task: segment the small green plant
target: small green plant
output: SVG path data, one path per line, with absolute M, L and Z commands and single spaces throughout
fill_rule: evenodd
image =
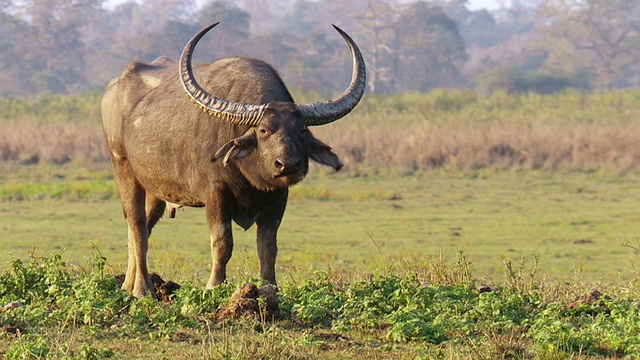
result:
M 26 334 L 28 335 L 19 335 L 16 340 L 12 341 L 5 353 L 6 359 L 42 359 L 47 357 L 50 352 L 50 343 L 40 336 Z
M 18 259 L 11 260 L 10 269 L 0 275 L 0 282 L 3 286 L 0 290 L 0 299 L 11 301 L 18 300 L 28 302 L 35 302 L 68 295 L 71 287 L 71 281 L 64 262 L 61 253 L 56 253 L 49 257 L 38 259 L 33 258 L 25 264 L 24 262 Z
M 330 279 L 327 272 L 320 271 L 315 273 L 314 278 L 306 279 L 299 285 L 286 290 L 286 299 L 283 305 L 285 309 L 289 311 L 301 320 L 313 324 L 320 324 L 328 327 L 337 317 L 337 311 L 343 303 L 344 299 L 340 289 Z
M 283 318 L 275 321 L 264 317 L 228 318 L 223 321 L 216 320 L 217 309 L 227 304 L 239 283 L 229 282 L 212 289 L 206 289 L 187 283 L 174 293 L 169 302 L 159 302 L 150 297 L 135 299 L 120 289 L 115 277 L 107 271 L 107 261 L 96 248 L 96 255 L 83 267 L 66 265 L 59 253 L 25 262 L 13 260 L 8 270 L 0 274 L 2 302 L 20 301 L 21 305 L 9 307 L 0 312 L 0 323 L 6 331 L 0 334 L 0 355 L 10 359 L 37 358 L 72 358 L 91 359 L 115 357 L 136 357 L 135 347 L 122 345 L 120 338 L 140 348 L 154 346 L 179 357 L 189 356 L 256 357 L 318 357 L 326 351 L 329 356 L 363 349 L 355 344 L 376 342 L 372 355 L 394 357 L 407 351 L 415 358 L 426 358 L 435 354 L 449 354 L 455 346 L 459 355 L 483 359 L 521 357 L 562 358 L 575 355 L 599 357 L 640 356 L 640 313 L 635 302 L 622 296 L 623 292 L 604 294 L 595 290 L 577 299 L 558 291 L 561 286 L 566 294 L 574 293 L 580 289 L 565 284 L 550 288 L 538 285 L 534 272 L 513 271 L 505 286 L 475 288 L 472 275 L 463 271 L 465 281 L 452 281 L 451 276 L 437 276 L 444 282 L 426 281 L 426 273 L 412 271 L 401 273 L 388 269 L 382 275 L 365 275 L 351 282 L 325 271 L 316 271 L 300 280 L 282 284 L 278 296 Z M 469 269 L 460 258 L 451 270 L 443 264 L 437 265 L 442 273 L 460 274 L 460 268 Z M 194 344 L 173 349 L 168 345 L 177 341 Z M 258 302 L 263 314 L 267 303 L 262 300 Z
M 539 256 L 535 254 L 531 256 L 532 263 L 531 268 L 528 272 L 526 272 L 527 258 L 521 258 L 516 269 L 513 268 L 513 264 L 511 260 L 505 260 L 504 263 L 507 286 L 517 292 L 526 293 L 535 289 L 536 285 L 535 280 L 539 262 Z

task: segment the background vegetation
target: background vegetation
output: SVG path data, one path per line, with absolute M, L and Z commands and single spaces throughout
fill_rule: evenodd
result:
M 102 88 L 132 60 L 149 62 L 161 55 L 177 58 L 186 41 L 202 27 L 216 21 L 223 21 L 212 35 L 205 38 L 196 55 L 201 61 L 210 61 L 219 57 L 244 55 L 264 59 L 275 65 L 291 87 L 312 89 L 326 95 L 342 89 L 348 80 L 350 70 L 344 44 L 329 24 L 338 24 L 353 36 L 364 53 L 368 68 L 369 92 L 385 94 L 412 91 L 422 92 L 437 88 L 476 88 L 486 95 L 494 91 L 552 93 L 569 87 L 590 90 L 639 87 L 640 4 L 630 0 L 521 0 L 497 2 L 504 5 L 490 11 L 483 9 L 470 10 L 466 0 L 375 0 L 346 2 L 338 0 L 207 0 L 202 1 L 172 0 L 113 1 L 97 0 L 1 0 L 0 8 L 0 95 L 69 94 Z
M 170 304 L 136 301 L 118 290 L 113 275 L 123 272 L 126 261 L 126 231 L 99 124 L 97 94 L 3 99 L 0 140 L 0 231 L 0 304 L 22 304 L 0 312 L 0 353 L 7 358 L 168 358 L 186 355 L 207 358 L 306 358 L 319 355 L 327 358 L 394 357 L 425 358 L 613 358 L 639 355 L 638 272 L 637 145 L 639 93 L 634 89 L 594 93 L 567 91 L 554 95 L 497 93 L 485 99 L 468 90 L 431 92 L 368 97 L 347 119 L 313 130 L 342 156 L 348 166 L 337 175 L 316 167 L 304 182 L 294 188 L 279 238 L 278 278 L 282 286 L 280 301 L 286 318 L 272 323 L 259 316 L 220 322 L 215 320 L 216 309 L 227 302 L 234 289 L 257 274 L 254 233 L 235 228 L 235 253 L 229 266 L 232 282 L 212 292 L 201 289 L 210 267 L 206 224 L 201 210 L 186 209 L 158 224 L 150 246 L 150 267 L 166 278 L 185 285 Z M 298 98 L 316 96 L 299 91 Z
M 617 90 L 604 93 L 589 93 L 570 91 L 552 95 L 534 94 L 508 95 L 502 92 L 485 99 L 468 90 L 447 91 L 436 90 L 426 94 L 416 93 L 366 97 L 355 112 L 346 119 L 330 126 L 312 129 L 318 137 L 331 144 L 347 165 L 346 171 L 365 169 L 391 169 L 411 171 L 449 167 L 460 169 L 500 168 L 591 171 L 601 169 L 621 173 L 635 169 L 640 162 L 640 146 L 637 141 L 640 134 L 640 90 Z M 102 162 L 108 168 L 108 157 L 99 120 L 99 94 L 77 96 L 43 96 L 29 99 L 17 98 L 0 99 L 0 161 L 23 164 L 61 164 L 73 162 L 95 167 Z M 317 95 L 299 92 L 298 99 L 312 98 Z

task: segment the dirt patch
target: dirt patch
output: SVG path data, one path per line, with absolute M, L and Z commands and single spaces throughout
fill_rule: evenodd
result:
M 7 312 L 20 307 L 24 307 L 25 306 L 22 302 L 18 301 L 14 301 L 7 304 L 1 309 L 0 308 L 0 313 L 2 313 Z
M 158 299 L 163 302 L 168 302 L 172 299 L 174 292 L 180 289 L 181 285 L 174 282 L 170 281 L 165 282 L 160 276 L 153 272 L 150 276 L 156 292 Z
M 247 282 L 241 285 L 232 295 L 228 303 L 217 309 L 213 315 L 214 319 L 218 322 L 228 319 L 233 319 L 245 316 L 251 317 L 255 317 L 269 321 L 279 320 L 285 317 L 280 308 L 276 288 L 270 285 L 265 285 L 259 288 L 255 284 Z M 172 301 L 173 295 L 181 286 L 175 282 L 169 281 L 164 281 L 157 273 L 152 273 L 150 277 L 159 301 L 164 303 L 168 303 Z M 116 275 L 117 281 L 122 285 L 124 281 L 125 274 Z
M 351 346 L 362 345 L 346 337 L 341 334 L 331 332 L 324 330 L 317 330 L 319 331 L 315 332 L 315 336 L 320 339 L 332 342 L 340 342 L 348 346 Z
M 604 313 L 609 314 L 611 311 L 609 307 L 605 304 L 605 301 L 609 301 L 613 299 L 609 296 L 594 288 L 589 293 L 582 295 L 578 296 L 574 301 L 568 304 L 568 308 L 573 309 L 577 309 L 584 305 L 591 306 L 591 309 L 586 309 L 586 313 L 592 315 L 599 313 Z
M 593 240 L 589 239 L 577 239 L 572 241 L 572 244 L 593 244 L 594 242 Z
M 21 333 L 23 334 L 27 332 L 21 327 L 11 324 L 3 324 L 0 328 L 0 333 L 4 333 L 15 334 Z M 21 307 L 25 306 L 24 304 L 18 301 L 14 301 L 7 304 L 0 309 L 0 313 L 8 312 Z M 2 359 L 2 355 L 0 352 L 0 359 Z
M 24 329 L 18 326 L 12 325 L 5 325 L 1 327 L 0 333 L 19 334 L 17 333 L 24 334 L 27 332 Z
M 476 289 L 478 292 L 479 293 L 493 292 L 495 290 L 489 286 L 485 284 L 481 284 L 477 286 Z
M 270 285 L 265 285 L 259 288 L 254 283 L 243 283 L 232 295 L 228 303 L 215 311 L 214 318 L 216 321 L 220 321 L 231 318 L 238 318 L 244 316 L 252 316 L 271 321 L 283 318 L 283 314 L 279 307 L 276 289 Z

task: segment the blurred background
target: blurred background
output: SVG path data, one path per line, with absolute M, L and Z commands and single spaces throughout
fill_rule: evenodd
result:
M 148 62 L 161 55 L 177 58 L 187 40 L 203 26 L 220 20 L 222 24 L 203 40 L 196 52 L 196 60 L 209 61 L 225 56 L 248 56 L 263 59 L 273 64 L 291 88 L 330 94 L 343 90 L 348 82 L 351 69 L 344 42 L 330 25 L 339 25 L 354 38 L 365 55 L 368 68 L 368 92 L 382 94 L 429 91 L 438 88 L 467 88 L 486 95 L 498 90 L 510 93 L 551 93 L 572 88 L 590 92 L 621 88 L 638 88 L 640 83 L 640 2 L 636 0 L 525 0 L 499 1 L 436 0 L 430 1 L 406 0 L 228 0 L 224 1 L 148 0 L 133 1 L 77 0 L 0 0 L 0 96 L 18 97 L 45 94 L 76 94 L 100 90 L 132 60 Z

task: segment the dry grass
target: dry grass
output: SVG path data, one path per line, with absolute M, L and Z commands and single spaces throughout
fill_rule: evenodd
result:
M 100 124 L 86 122 L 78 123 L 65 122 L 51 123 L 32 123 L 11 123 L 2 125 L 3 130 L 0 134 L 0 161 L 17 162 L 23 164 L 36 164 L 40 163 L 59 164 L 70 162 L 103 162 L 108 161 L 108 154 Z
M 391 168 L 409 171 L 449 166 L 461 169 L 495 168 L 510 168 L 556 170 L 583 170 L 605 169 L 624 173 L 640 165 L 640 118 L 634 115 L 640 112 L 640 92 L 635 90 L 596 94 L 568 93 L 558 95 L 532 95 L 510 96 L 498 94 L 489 99 L 480 99 L 468 91 L 438 91 L 427 94 L 406 94 L 381 98 L 369 97 L 347 119 L 328 126 L 313 129 L 315 134 L 334 148 L 350 170 L 378 168 Z M 95 109 L 98 98 L 93 94 L 82 100 L 51 100 L 31 106 L 15 101 L 0 111 L 0 161 L 29 163 L 107 162 L 108 155 Z M 51 106 L 52 117 L 57 121 L 47 120 L 46 106 Z M 60 121 L 62 112 L 68 112 L 69 121 Z M 31 108 L 39 108 L 37 113 L 32 113 Z
M 366 130 L 356 124 L 342 127 L 326 127 L 319 135 L 341 155 L 347 167 L 352 169 L 361 166 L 369 168 L 400 168 L 406 170 L 428 169 L 450 166 L 462 169 L 474 169 L 491 167 L 554 170 L 591 170 L 601 168 L 623 172 L 637 167 L 640 162 L 640 123 L 611 126 L 603 124 L 550 124 L 500 123 L 463 124 L 424 124 L 401 128 L 389 125 L 380 125 Z
M 636 168 L 640 163 L 640 122 L 613 126 L 602 124 L 540 124 L 536 126 L 525 123 L 437 124 L 427 123 L 405 127 L 382 124 L 367 128 L 356 121 L 315 130 L 316 135 L 332 146 L 349 169 L 368 168 L 396 168 L 408 171 L 452 166 L 462 169 L 474 169 L 491 167 L 554 170 L 591 170 L 601 168 L 623 172 Z M 28 123 L 4 125 L 0 140 L 0 161 L 34 164 L 40 163 L 59 164 L 70 162 L 108 162 L 108 155 L 100 125 L 88 123 L 60 123 L 40 124 Z

